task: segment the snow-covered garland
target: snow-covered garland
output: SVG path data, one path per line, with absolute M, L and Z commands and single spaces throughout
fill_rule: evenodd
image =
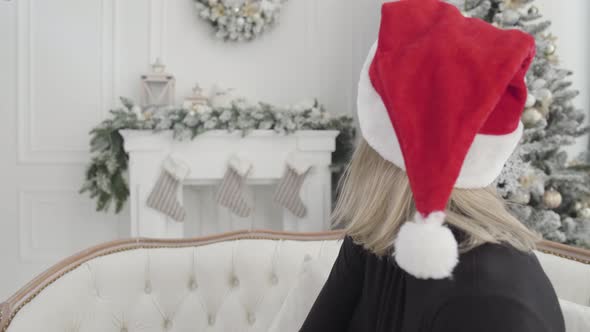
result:
M 246 41 L 253 40 L 271 27 L 277 23 L 282 6 L 286 0 L 247 0 L 240 4 L 235 4 L 228 0 L 194 0 L 200 17 L 207 20 L 216 30 L 216 37 L 228 41 Z
M 336 150 L 333 156 L 333 167 L 336 172 L 341 171 L 349 158 L 354 140 L 354 125 L 351 116 L 331 117 L 317 100 L 301 103 L 292 107 L 283 108 L 265 103 L 251 103 L 243 98 L 232 99 L 228 105 L 217 106 L 211 105 L 199 105 L 189 109 L 173 107 L 143 110 L 129 99 L 121 98 L 123 106 L 111 111 L 112 117 L 107 119 L 91 130 L 90 150 L 92 157 L 85 174 L 85 181 L 79 193 L 89 192 L 91 198 L 97 199 L 97 211 L 107 211 L 111 205 L 115 203 L 115 212 L 121 211 L 129 195 L 129 189 L 125 174 L 128 166 L 128 156 L 123 147 L 123 139 L 118 130 L 129 129 L 157 131 L 172 130 L 174 138 L 179 140 L 192 139 L 198 135 L 210 130 L 218 130 L 241 131 L 245 135 L 250 131 L 258 129 L 273 130 L 284 135 L 299 130 L 340 130 L 336 143 Z

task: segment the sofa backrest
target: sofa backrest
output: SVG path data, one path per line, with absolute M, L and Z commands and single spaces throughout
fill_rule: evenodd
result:
M 17 332 L 44 331 L 48 332 L 105 331 L 267 331 L 284 302 L 287 295 L 296 283 L 304 262 L 319 257 L 329 263 L 321 266 L 328 273 L 341 245 L 341 232 L 331 232 L 307 234 L 260 231 L 241 231 L 196 239 L 178 240 L 159 240 L 139 239 L 118 241 L 92 248 L 69 258 L 40 275 L 0 306 L 0 332 Z M 590 257 L 584 262 L 584 251 L 568 253 L 567 247 L 542 247 L 539 256 L 560 297 L 579 304 L 590 305 Z M 552 255 L 554 251 L 571 259 Z
M 559 298 L 565 300 L 588 307 L 590 307 L 590 251 L 572 247 L 548 241 L 544 241 L 539 246 L 536 254 L 542 265 L 544 270 L 551 281 L 557 293 Z

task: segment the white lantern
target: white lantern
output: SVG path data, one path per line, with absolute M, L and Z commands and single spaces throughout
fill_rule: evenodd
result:
M 174 105 L 175 93 L 175 79 L 173 75 L 165 72 L 165 67 L 161 60 L 159 57 L 153 65 L 152 63 L 152 72 L 141 76 L 141 102 L 142 106 L 147 108 L 156 107 L 169 106 Z
M 203 89 L 197 84 L 196 83 L 192 90 L 192 95 L 189 96 L 185 98 L 183 105 L 185 109 L 192 109 L 202 105 L 203 106 L 208 104 L 208 99 L 203 93 Z

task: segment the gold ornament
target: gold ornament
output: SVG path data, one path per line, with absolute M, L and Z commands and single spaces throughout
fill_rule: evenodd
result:
M 242 7 L 243 15 L 247 17 L 251 17 L 255 15 L 258 11 L 258 7 L 256 4 L 252 3 L 247 3 Z
M 513 9 L 517 9 L 521 8 L 526 4 L 527 0 L 504 0 L 504 5 L 505 7 Z
M 554 54 L 546 57 L 549 63 L 556 66 L 560 64 L 560 60 L 558 56 L 555 54 Z
M 153 117 L 153 111 L 149 110 L 144 112 L 143 111 L 143 116 L 144 120 L 151 120 Z
M 549 112 L 549 108 L 553 102 L 553 95 L 552 93 L 549 89 L 543 88 L 535 92 L 535 96 L 540 103 L 540 106 L 538 110 L 539 110 L 542 115 L 546 117 Z
M 222 4 L 218 4 L 213 7 L 212 8 L 212 15 L 216 17 L 220 17 L 225 15 L 225 8 Z
M 558 37 L 550 33 L 549 34 L 545 34 L 541 37 L 545 40 L 554 44 L 556 44 Z
M 543 198 L 544 203 L 549 209 L 553 209 L 557 208 L 561 205 L 562 201 L 562 195 L 557 191 L 553 189 L 548 189 L 550 190 L 545 191 Z
M 534 177 L 529 175 L 524 175 L 519 178 L 519 183 L 523 186 L 521 187 L 528 188 L 533 183 Z
M 545 49 L 545 55 L 551 55 L 555 54 L 557 48 L 555 44 L 554 43 L 549 43 Z
M 535 108 L 528 108 L 523 112 L 522 117 L 523 124 L 528 128 L 533 127 L 540 121 L 544 118 L 542 114 Z
M 547 60 L 552 64 L 556 65 L 559 64 L 559 58 L 556 54 L 556 47 L 558 38 L 555 35 L 551 34 L 544 34 L 542 37 L 547 43 L 552 45 L 550 48 L 545 51 L 545 55 Z M 549 51 L 549 53 L 546 52 Z

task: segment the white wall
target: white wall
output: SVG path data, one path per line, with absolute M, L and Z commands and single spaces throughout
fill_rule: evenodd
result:
M 195 81 L 207 86 L 214 83 L 233 88 L 245 96 L 280 104 L 294 103 L 309 97 L 318 97 L 332 113 L 351 113 L 354 104 L 359 58 L 367 49 L 363 26 L 368 20 L 367 2 L 332 0 L 291 0 L 286 4 L 278 27 L 257 41 L 241 44 L 224 43 L 213 38 L 209 26 L 196 16 L 192 0 L 0 0 L 0 108 L 2 116 L 0 123 L 0 208 L 2 220 L 0 224 L 0 299 L 4 298 L 36 273 L 58 259 L 90 245 L 127 235 L 128 210 L 117 216 L 94 212 L 94 202 L 77 193 L 83 178 L 84 164 L 88 159 L 88 130 L 107 115 L 107 110 L 117 104 L 119 95 L 139 98 L 139 77 L 156 57 L 161 57 L 177 79 L 177 100 L 188 94 Z
M 580 90 L 580 95 L 575 99 L 574 104 L 579 108 L 590 111 L 590 40 L 588 36 L 590 35 L 590 1 L 586 0 L 568 0 L 564 1 L 550 0 L 537 0 L 536 5 L 544 16 L 552 22 L 551 32 L 558 37 L 557 44 L 557 53 L 561 61 L 561 66 L 574 72 L 572 79 L 575 88 Z M 569 149 L 571 155 L 574 156 L 581 151 L 588 148 L 588 137 L 585 136 L 579 139 L 576 145 Z

